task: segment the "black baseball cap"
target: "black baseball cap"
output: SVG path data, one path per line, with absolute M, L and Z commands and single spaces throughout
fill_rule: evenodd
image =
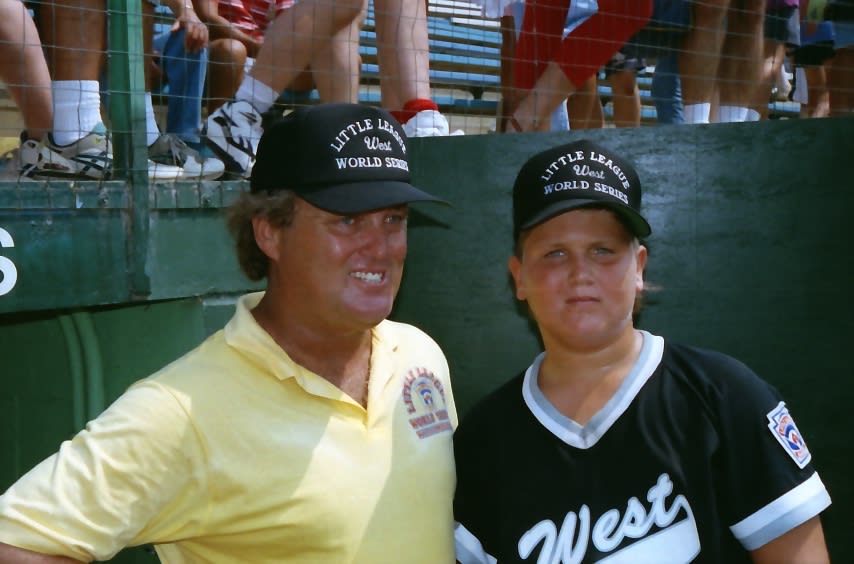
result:
M 411 185 L 406 136 L 399 124 L 388 112 L 380 108 L 356 104 L 321 104 L 299 108 L 267 127 L 260 140 L 250 179 L 251 193 L 290 190 L 313 205 L 329 212 L 342 214 L 359 213 L 420 201 L 446 202 Z
M 641 195 L 641 184 L 637 174 L 631 164 L 608 149 L 588 140 L 578 141 L 555 147 L 534 155 L 520 169 L 513 187 L 513 212 L 514 240 L 518 240 L 520 233 L 564 212 L 583 207 L 604 207 L 619 214 L 637 237 L 642 238 L 651 235 L 651 227 L 640 213 Z

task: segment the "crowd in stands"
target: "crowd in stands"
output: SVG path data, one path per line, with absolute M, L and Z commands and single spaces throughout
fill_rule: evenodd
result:
M 801 116 L 849 115 L 854 107 L 854 0 L 479 0 L 484 16 L 502 21 L 502 90 L 495 130 L 505 132 L 595 128 L 607 126 L 599 91 L 600 80 L 610 83 L 613 126 L 627 127 L 641 124 L 641 99 L 636 77 L 654 63 L 651 91 L 658 123 L 740 122 L 766 119 L 770 97 L 788 98 L 802 104 Z M 360 36 L 369 0 L 142 0 L 144 26 L 146 135 L 149 156 L 148 171 L 151 180 L 238 178 L 250 175 L 263 125 L 279 112 L 282 93 L 302 102 L 360 102 Z M 104 0 L 0 0 L 0 75 L 23 117 L 24 125 L 14 167 L 22 178 L 109 178 L 113 169 L 110 135 L 103 119 L 107 11 Z M 408 136 L 444 136 L 457 134 L 431 97 L 427 0 L 372 0 L 382 105 L 399 120 Z M 155 35 L 154 16 L 157 5 L 171 10 L 174 26 Z M 161 131 L 155 111 L 155 93 L 162 93 L 166 103 L 165 131 Z

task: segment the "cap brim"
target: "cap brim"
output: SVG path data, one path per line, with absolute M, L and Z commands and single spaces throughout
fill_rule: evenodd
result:
M 424 192 L 405 182 L 388 180 L 384 181 L 366 181 L 328 186 L 307 190 L 297 190 L 298 195 L 318 208 L 334 213 L 345 214 L 360 213 L 417 202 L 433 202 L 449 205 L 448 202 Z
M 520 232 L 531 228 L 564 212 L 580 208 L 591 207 L 600 207 L 609 209 L 621 215 L 626 221 L 636 236 L 640 238 L 648 237 L 651 233 L 651 228 L 646 220 L 640 215 L 626 206 L 597 199 L 573 199 L 556 202 L 546 207 L 519 227 Z

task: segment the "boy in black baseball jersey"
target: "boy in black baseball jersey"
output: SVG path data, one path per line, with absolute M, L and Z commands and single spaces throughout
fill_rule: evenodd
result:
M 647 250 L 639 241 L 652 233 L 648 223 L 640 214 L 641 182 L 630 164 L 606 149 L 584 140 L 541 152 L 522 166 L 513 189 L 515 254 L 508 260 L 518 299 L 526 301 L 546 348 L 527 370 L 488 396 L 463 420 L 454 438 L 458 480 L 455 502 L 457 560 L 463 564 L 533 562 L 541 564 L 703 562 L 828 562 L 828 555 L 818 514 L 830 504 L 829 494 L 810 463 L 811 456 L 780 394 L 739 361 L 720 353 L 672 343 L 633 326 L 633 314 L 642 289 Z

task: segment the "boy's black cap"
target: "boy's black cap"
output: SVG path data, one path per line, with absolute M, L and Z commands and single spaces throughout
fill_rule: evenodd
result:
M 516 178 L 513 189 L 513 212 L 514 240 L 518 240 L 520 233 L 566 211 L 584 207 L 605 207 L 618 213 L 624 218 L 636 236 L 642 238 L 650 235 L 652 229 L 640 213 L 641 197 L 641 183 L 632 165 L 609 150 L 588 140 L 581 140 L 546 150 L 531 157 L 522 167 Z
M 358 213 L 420 201 L 445 202 L 411 185 L 405 134 L 397 121 L 385 110 L 371 106 L 355 104 L 321 104 L 297 109 L 266 128 L 260 140 L 250 179 L 250 188 L 252 193 L 291 190 L 314 206 L 330 212 L 344 214 Z

